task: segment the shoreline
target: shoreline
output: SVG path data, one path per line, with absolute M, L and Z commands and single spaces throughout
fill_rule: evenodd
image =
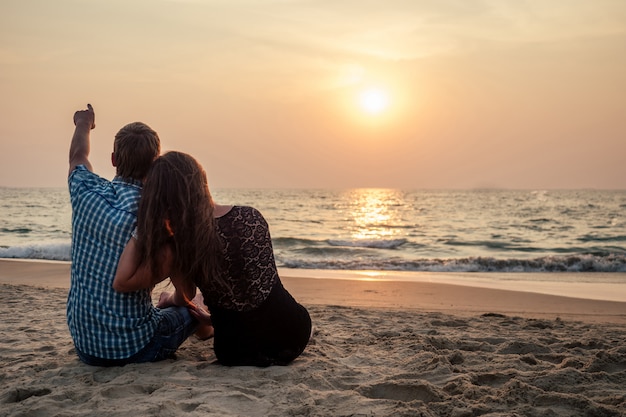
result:
M 502 278 L 498 280 L 486 273 L 456 273 L 428 272 L 408 274 L 382 271 L 331 271 L 278 269 L 285 286 L 299 302 L 305 305 L 333 305 L 347 307 L 444 312 L 463 316 L 494 313 L 530 317 L 570 319 L 594 322 L 626 323 L 626 306 L 625 285 L 618 283 L 563 282 L 568 273 L 558 277 L 561 281 L 539 280 L 536 273 L 519 275 L 527 280 L 516 279 L 516 274 L 490 273 Z M 0 259 L 0 284 L 17 285 L 26 285 L 34 287 L 69 289 L 70 262 L 16 259 Z M 155 288 L 155 294 L 167 287 L 166 281 Z M 606 294 L 609 299 L 598 298 L 598 294 Z M 523 287 L 530 285 L 537 287 L 532 290 Z M 607 288 L 615 290 L 608 293 Z M 584 274 L 577 279 L 584 278 Z M 542 275 L 555 275 L 548 273 Z
M 334 270 L 278 268 L 281 279 L 285 278 L 330 279 L 360 281 L 405 282 L 431 283 L 535 293 L 567 297 L 605 301 L 626 302 L 626 273 L 618 272 L 443 272 L 409 271 L 357 270 Z M 31 264 L 32 266 L 22 265 L 34 273 L 42 274 L 40 278 L 24 276 L 29 282 L 34 281 L 58 288 L 69 288 L 69 283 L 59 275 L 69 269 L 71 263 L 67 261 L 9 258 L 0 258 L 0 282 L 13 281 L 3 271 L 13 263 Z
M 452 285 L 552 295 L 566 297 L 607 301 L 626 302 L 626 273 L 586 272 L 435 272 L 413 271 L 379 271 L 325 270 L 314 270 L 279 268 L 282 276 L 297 278 L 359 280 L 357 281 L 408 282 L 416 282 Z

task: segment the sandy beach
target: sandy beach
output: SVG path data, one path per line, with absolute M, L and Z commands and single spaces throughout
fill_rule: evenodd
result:
M 202 342 L 192 337 L 182 345 L 176 360 L 114 368 L 97 368 L 82 364 L 76 357 L 65 321 L 65 301 L 69 279 L 69 263 L 0 260 L 0 370 L 0 415 L 5 416 L 153 416 L 456 416 L 624 416 L 626 405 L 626 302 L 562 296 L 551 294 L 456 284 L 437 276 L 417 282 L 386 280 L 361 280 L 281 275 L 285 287 L 310 311 L 315 327 L 314 336 L 303 355 L 290 366 L 263 368 L 228 368 L 215 363 L 211 341 Z

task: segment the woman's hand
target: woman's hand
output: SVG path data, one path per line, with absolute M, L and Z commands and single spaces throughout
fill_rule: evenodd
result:
M 191 315 L 198 320 L 199 324 L 195 334 L 198 339 L 202 340 L 206 340 L 213 337 L 215 333 L 210 313 L 205 309 L 203 304 L 199 304 L 194 298 L 194 301 L 190 302 L 188 306 L 188 309 Z
M 202 307 L 192 302 L 188 306 L 189 311 L 191 315 L 197 319 L 201 324 L 208 325 L 212 325 L 212 322 L 210 313 Z

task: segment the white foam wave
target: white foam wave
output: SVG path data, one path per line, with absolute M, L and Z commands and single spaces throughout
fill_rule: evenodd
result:
M 626 272 L 626 256 L 620 255 L 599 256 L 591 255 L 574 255 L 570 256 L 553 256 L 530 259 L 500 259 L 483 257 L 439 259 L 433 258 L 412 260 L 390 259 L 348 259 L 335 257 L 331 259 L 286 259 L 278 266 L 297 269 L 370 270 L 405 271 L 446 272 L 570 272 Z
M 69 261 L 70 259 L 71 246 L 69 242 L 64 242 L 62 243 L 30 244 L 6 247 L 0 248 L 0 258 L 36 259 L 50 260 Z

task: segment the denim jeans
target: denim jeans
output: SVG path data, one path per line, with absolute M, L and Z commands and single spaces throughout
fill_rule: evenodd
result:
M 155 362 L 173 357 L 179 346 L 192 334 L 197 330 L 197 320 L 190 315 L 187 307 L 169 307 L 162 310 L 162 318 L 158 325 L 154 335 L 147 345 L 137 353 L 128 358 L 120 359 L 108 359 L 98 358 L 76 350 L 78 356 L 84 363 L 94 366 L 121 366 L 132 363 Z

